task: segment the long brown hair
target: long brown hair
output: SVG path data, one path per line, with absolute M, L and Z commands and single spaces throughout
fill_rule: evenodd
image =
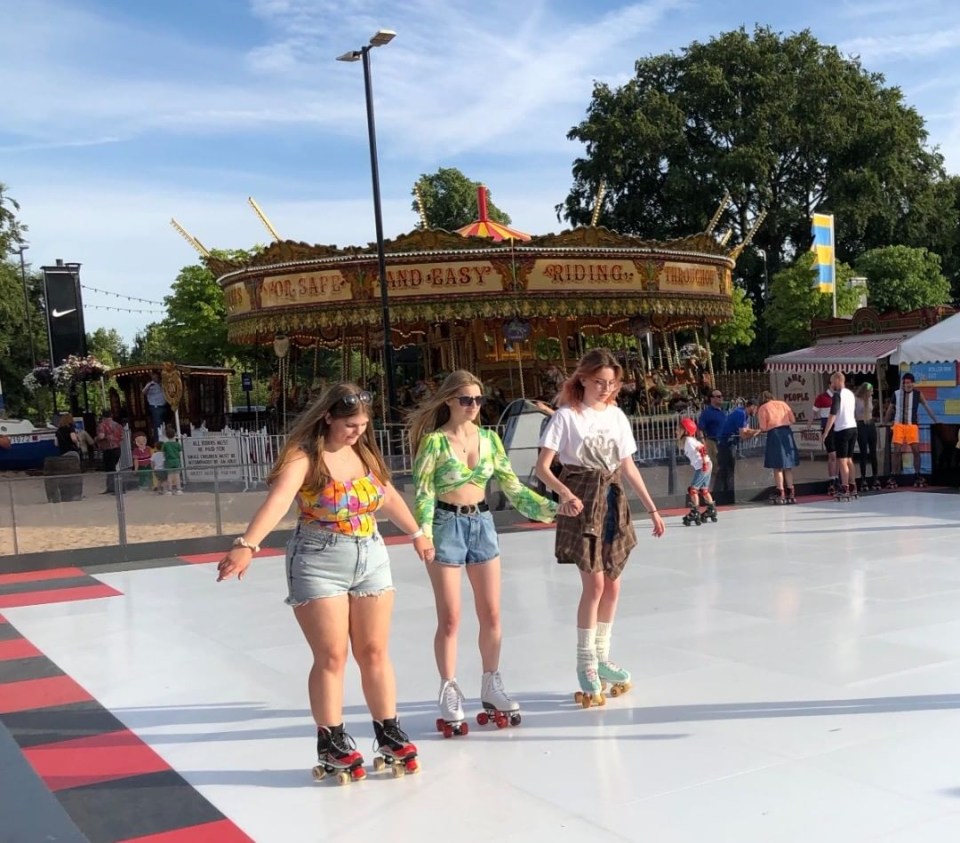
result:
M 606 404 L 614 404 L 623 379 L 623 367 L 608 349 L 598 348 L 589 351 L 582 357 L 575 371 L 563 384 L 561 388 L 558 402 L 559 406 L 569 406 L 578 411 L 581 409 L 584 397 L 584 388 L 581 382 L 581 378 L 589 378 L 596 374 L 600 369 L 609 368 L 614 371 L 618 386 L 609 393 L 606 399 Z
M 305 409 L 296 420 L 267 480 L 268 485 L 273 483 L 290 460 L 301 453 L 307 454 L 310 464 L 303 486 L 312 491 L 322 490 L 330 481 L 330 474 L 324 460 L 324 443 L 330 427 L 326 420 L 328 414 L 335 419 L 364 414 L 370 421 L 370 405 L 359 401 L 353 406 L 347 406 L 342 400 L 349 395 L 360 396 L 362 390 L 353 383 L 338 383 L 327 388 L 316 402 Z M 384 460 L 374 437 L 372 426 L 368 424 L 367 428 L 353 447 L 368 472 L 372 472 L 383 484 L 390 480 L 390 472 Z
M 446 401 L 457 396 L 465 386 L 478 386 L 483 394 L 483 383 L 471 372 L 464 370 L 456 370 L 446 377 L 437 391 L 419 404 L 408 416 L 409 435 L 414 457 L 418 451 L 424 437 L 428 434 L 438 429 L 450 419 L 450 411 Z

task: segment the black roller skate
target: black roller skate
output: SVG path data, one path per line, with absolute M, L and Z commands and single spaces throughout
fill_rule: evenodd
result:
M 785 504 L 791 505 L 796 503 L 795 492 L 794 487 L 786 487 L 785 492 Z
M 777 489 L 772 493 L 768 499 L 768 503 L 776 505 L 783 505 L 786 501 L 784 489 Z
M 689 526 L 693 525 L 700 526 L 702 522 L 701 515 L 699 509 L 695 507 L 691 507 L 690 511 L 683 517 L 682 522 L 685 526 Z
M 418 753 L 417 748 L 401 728 L 397 718 L 387 718 L 382 723 L 374 721 L 375 740 L 374 749 L 379 755 L 373 759 L 374 772 L 380 772 L 389 767 L 392 771 L 394 777 L 399 777 L 407 773 L 416 773 L 420 771 L 420 767 L 417 757 Z
M 351 736 L 344 731 L 343 724 L 333 727 L 320 727 L 318 731 L 317 744 L 318 764 L 312 770 L 313 780 L 320 781 L 329 775 L 335 776 L 339 784 L 344 785 L 354 781 L 360 781 L 366 777 L 366 772 L 363 766 L 364 760 L 361 754 L 357 751 L 355 742 Z
M 927 482 L 923 476 L 919 474 L 917 474 L 914 481 L 914 488 L 924 488 L 928 486 Z
M 895 490 L 899 488 L 898 482 L 895 476 L 891 475 L 886 482 L 885 487 L 888 490 Z
M 832 497 L 837 495 L 838 491 L 838 486 L 835 482 L 831 480 L 828 485 L 826 493 L 827 495 Z
M 884 487 L 879 478 L 875 476 L 872 481 L 872 485 L 869 488 L 873 491 L 882 491 Z
M 709 503 L 705 508 L 701 514 L 701 522 L 711 521 L 717 524 L 717 510 L 714 503 Z
M 852 483 L 854 484 L 849 485 L 847 491 L 848 500 L 855 500 L 859 498 L 859 491 L 856 483 Z

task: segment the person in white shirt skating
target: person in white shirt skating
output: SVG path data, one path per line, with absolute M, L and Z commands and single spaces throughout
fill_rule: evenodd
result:
M 680 420 L 677 433 L 678 443 L 694 470 L 694 474 L 688 490 L 688 496 L 690 500 L 690 512 L 682 518 L 684 526 L 698 525 L 707 520 L 717 523 L 717 512 L 714 501 L 709 490 L 712 472 L 712 464 L 709 458 L 705 444 L 696 437 L 697 425 L 693 419 L 685 418 Z M 705 505 L 703 512 L 698 508 L 701 497 Z

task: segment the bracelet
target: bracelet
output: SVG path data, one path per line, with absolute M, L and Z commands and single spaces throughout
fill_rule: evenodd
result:
M 659 510 L 655 509 L 653 510 L 647 511 L 647 514 L 657 514 Z
M 422 528 L 418 528 L 414 533 L 408 535 L 411 540 L 415 540 L 423 536 L 424 536 L 424 532 Z
M 250 544 L 243 536 L 239 536 L 232 542 L 232 547 L 243 547 L 251 550 L 254 554 L 260 551 L 260 546 Z

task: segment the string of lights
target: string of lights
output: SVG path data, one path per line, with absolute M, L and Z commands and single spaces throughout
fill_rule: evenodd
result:
M 161 301 L 129 296 L 111 291 L 104 290 L 90 286 L 81 284 L 81 287 L 85 290 L 119 298 L 124 299 L 128 301 L 132 301 L 149 304 L 164 305 L 165 303 Z
M 165 311 L 149 309 L 136 309 L 113 306 L 108 306 L 84 303 L 84 309 L 96 309 L 121 312 L 154 315 L 163 315 Z

